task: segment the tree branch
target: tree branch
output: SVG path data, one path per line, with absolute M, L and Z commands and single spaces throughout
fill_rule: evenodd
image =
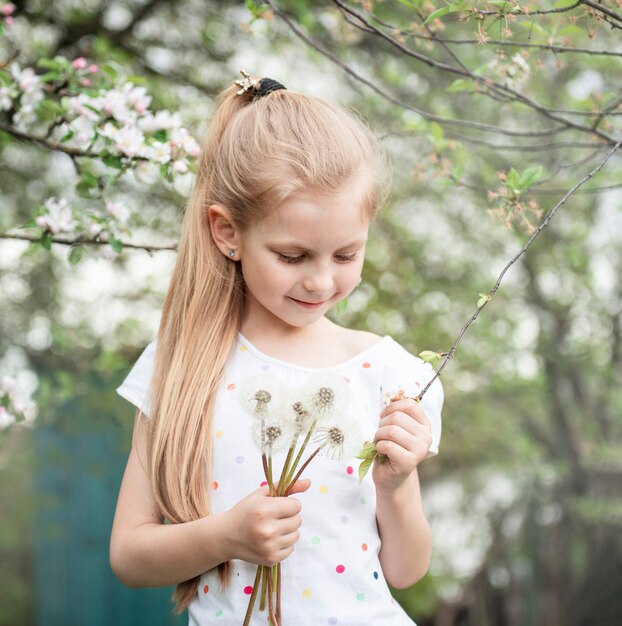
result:
M 429 66 L 455 75 L 468 78 L 506 97 L 511 101 L 518 102 L 536 111 L 547 118 L 570 128 L 591 134 L 595 134 L 611 143 L 615 142 L 611 136 L 593 127 L 583 125 L 572 121 L 558 115 L 543 105 L 529 98 L 517 90 L 492 80 L 483 77 L 468 70 L 464 64 L 460 63 L 462 69 L 441 63 L 406 46 L 388 34 L 372 25 L 361 13 L 347 6 L 340 0 L 332 0 L 334 4 L 351 14 L 368 28 L 372 29 L 376 35 L 389 43 L 405 55 L 424 63 Z M 489 95 L 488 91 L 483 91 L 482 94 Z
M 108 245 L 108 241 L 78 237 L 74 239 L 68 239 L 63 237 L 53 236 L 49 240 L 53 243 L 61 245 L 74 246 L 82 245 L 99 246 Z M 124 248 L 144 250 L 150 254 L 154 252 L 167 250 L 168 251 L 177 251 L 177 244 L 161 245 L 144 245 L 122 242 Z M 33 235 L 0 232 L 0 239 L 9 239 L 26 241 L 31 242 L 41 242 L 41 236 Z
M 506 136 L 525 137 L 541 137 L 550 136 L 569 129 L 563 125 L 550 129 L 538 131 L 518 131 L 483 123 L 467 120 L 447 118 L 433 114 L 408 104 L 386 92 L 341 61 L 334 55 L 326 50 L 305 34 L 282 12 L 274 4 L 272 0 L 264 0 L 273 10 L 288 26 L 297 37 L 337 65 L 345 72 L 351 76 L 357 81 L 365 85 L 384 99 L 405 109 L 413 112 L 430 121 L 434 121 L 443 124 L 472 128 L 478 130 L 495 132 Z
M 531 245 L 553 218 L 560 207 L 583 185 L 599 172 L 622 144 L 620 139 L 598 164 L 595 168 L 574 185 L 550 211 L 538 228 L 536 229 L 527 242 L 509 262 L 504 267 L 499 275 L 495 284 L 488 294 L 490 298 L 477 308 L 460 331 L 450 350 L 444 358 L 439 368 L 433 377 L 417 397 L 418 401 L 422 398 L 434 381 L 441 373 L 453 356 L 463 336 L 468 328 L 477 318 L 479 314 L 492 298 L 499 287 L 506 273 L 510 268 L 528 249 Z

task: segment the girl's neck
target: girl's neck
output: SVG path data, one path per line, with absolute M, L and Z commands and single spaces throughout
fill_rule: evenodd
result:
M 379 341 L 380 337 L 372 333 L 344 328 L 323 317 L 312 325 L 303 327 L 261 327 L 246 320 L 242 322 L 241 333 L 257 350 L 270 357 L 286 362 L 306 367 L 329 367 L 341 364 L 362 352 Z

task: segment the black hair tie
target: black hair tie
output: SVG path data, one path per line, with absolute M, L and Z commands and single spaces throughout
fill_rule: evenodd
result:
M 240 70 L 244 78 L 234 82 L 242 88 L 237 93 L 237 95 L 242 95 L 250 91 L 252 94 L 252 100 L 255 100 L 275 91 L 282 89 L 286 89 L 286 87 L 277 81 L 266 77 L 258 80 L 251 78 L 249 74 L 243 70 Z

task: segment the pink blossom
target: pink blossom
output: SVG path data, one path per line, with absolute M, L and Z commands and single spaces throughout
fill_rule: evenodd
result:
M 91 83 L 90 79 L 86 78 L 85 78 L 81 80 L 81 85 L 85 87 L 87 87 L 91 85 Z
M 14 18 L 11 16 L 7 16 L 5 19 L 5 23 L 8 27 L 9 26 L 13 25 L 14 21 Z
M 75 59 L 74 59 L 72 63 L 72 67 L 75 69 L 82 69 L 86 68 L 88 64 L 86 59 L 83 57 L 79 57 Z
M 88 72 L 91 73 L 97 73 L 99 70 L 99 68 L 97 64 L 91 64 L 88 68 Z
M 1 14 L 7 17 L 11 16 L 14 12 L 16 8 L 14 4 L 10 3 L 9 3 L 2 5 L 0 8 L 0 14 Z M 7 22 L 8 24 L 8 19 Z

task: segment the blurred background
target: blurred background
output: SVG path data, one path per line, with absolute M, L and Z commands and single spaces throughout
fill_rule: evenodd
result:
M 68 125 L 67 93 L 93 94 L 77 59 L 86 59 L 102 86 L 130 81 L 150 95 L 151 111 L 171 111 L 197 140 L 214 107 L 214 95 L 245 71 L 279 80 L 290 89 L 331 99 L 354 110 L 380 134 L 392 165 L 392 189 L 386 207 L 373 226 L 362 284 L 333 316 L 338 323 L 393 336 L 413 352 L 449 352 L 462 326 L 484 305 L 442 375 L 446 398 L 440 455 L 421 465 L 426 510 L 435 536 L 430 573 L 414 587 L 394 593 L 419 626 L 610 626 L 622 624 L 622 170 L 618 153 L 566 201 L 523 256 L 509 267 L 498 292 L 488 298 L 498 276 L 569 190 L 597 167 L 622 136 L 620 78 L 622 11 L 616 3 L 568 2 L 279 1 L 274 3 L 195 0 L 31 0 L 0 5 L 0 375 L 4 377 L 0 426 L 0 626 L 157 625 L 187 623 L 171 615 L 170 589 L 129 590 L 115 580 L 108 565 L 108 542 L 117 493 L 130 444 L 134 409 L 114 392 L 157 329 L 193 169 L 152 154 L 141 162 L 117 141 L 95 159 L 77 142 L 78 124 Z M 96 229 L 47 231 L 40 218 L 48 198 L 66 198 L 76 214 L 92 211 L 118 225 L 106 239 Z M 11 379 L 37 404 L 9 424 L 10 396 Z M 162 144 L 172 133 L 163 120 L 154 135 Z M 35 97 L 29 67 L 47 87 Z M 122 220 L 109 205 L 112 201 L 128 208 Z

